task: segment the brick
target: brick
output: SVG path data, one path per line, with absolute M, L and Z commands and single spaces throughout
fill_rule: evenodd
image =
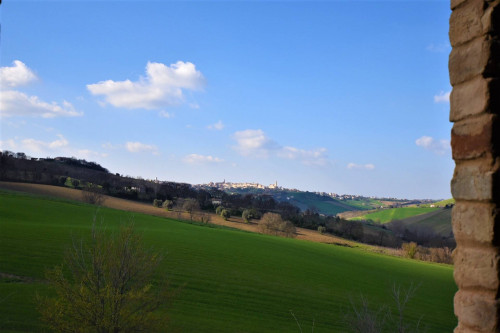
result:
M 452 155 L 453 159 L 458 160 L 471 159 L 483 156 L 487 153 L 493 152 L 493 144 L 492 140 L 493 136 L 493 131 L 496 121 L 496 116 L 487 114 L 478 117 L 466 119 L 455 123 L 451 132 L 451 139 Z
M 474 242 L 486 245 L 496 245 L 500 241 L 499 236 L 500 220 L 499 211 L 494 204 L 488 203 L 457 202 L 452 211 L 453 232 L 457 242 L 462 243 L 466 241 Z
M 450 82 L 452 86 L 464 82 L 473 78 L 478 75 L 483 74 L 484 77 L 494 77 L 500 73 L 500 62 L 496 63 L 494 60 L 496 55 L 500 54 L 500 46 L 498 42 L 485 35 L 459 46 L 453 47 L 449 57 L 449 64 Z
M 465 163 L 457 163 L 451 183 L 451 189 L 453 197 L 458 200 L 493 201 L 493 185 L 495 169 L 493 167 L 490 159 L 482 159 L 475 161 L 469 161 Z
M 454 302 L 455 314 L 458 318 L 460 323 L 469 328 L 475 330 L 482 332 L 497 332 L 498 324 L 498 313 L 499 305 L 495 297 L 494 293 L 489 293 L 469 291 L 460 290 L 455 295 Z
M 499 286 L 499 262 L 500 256 L 497 252 L 497 249 L 493 247 L 487 248 L 465 248 L 463 246 L 456 249 L 454 253 L 454 277 L 456 282 L 460 289 L 465 288 L 482 288 L 496 291 Z
M 483 34 L 483 23 L 482 19 L 486 5 L 484 0 L 470 0 L 454 10 L 453 11 L 450 17 L 450 25 L 449 34 L 450 42 L 453 47 L 471 40 Z

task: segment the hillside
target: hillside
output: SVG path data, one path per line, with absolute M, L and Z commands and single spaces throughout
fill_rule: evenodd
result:
M 407 226 L 412 226 L 416 225 L 427 226 L 431 228 L 435 232 L 443 236 L 449 236 L 452 231 L 451 217 L 452 209 L 438 209 L 434 211 L 429 213 L 418 215 L 401 220 L 402 223 Z
M 323 215 L 336 215 L 343 212 L 358 210 L 368 210 L 385 206 L 381 201 L 373 199 L 361 197 L 353 199 L 349 199 L 339 200 L 326 195 L 322 195 L 314 192 L 302 191 L 293 191 L 285 189 L 264 190 L 255 188 L 249 189 L 248 188 L 240 189 L 235 188 L 228 191 L 229 193 L 246 194 L 264 194 L 272 196 L 277 202 L 287 202 L 295 206 L 299 207 L 301 211 L 305 211 L 308 209 L 312 209 Z
M 453 312 L 453 296 L 456 291 L 450 266 L 425 263 L 369 253 L 359 249 L 280 238 L 204 225 L 192 224 L 169 219 L 104 208 L 97 210 L 98 220 L 103 220 L 108 230 L 113 231 L 122 223 L 133 217 L 136 229 L 143 234 L 146 244 L 164 253 L 165 259 L 160 269 L 168 274 L 172 288 L 182 287 L 166 312 L 170 319 L 170 331 L 186 332 L 297 332 L 297 326 L 289 311 L 293 310 L 304 328 L 314 319 L 314 332 L 346 331 L 343 315 L 350 309 L 350 301 L 362 294 L 378 309 L 381 304 L 391 305 L 389 289 L 393 282 L 407 287 L 412 282 L 420 284 L 418 292 L 408 306 L 408 317 L 415 321 L 421 319 L 430 332 L 449 332 L 457 325 Z M 41 331 L 33 302 L 35 292 L 45 295 L 51 292 L 43 282 L 45 269 L 61 263 L 63 252 L 73 238 L 85 237 L 89 234 L 96 207 L 80 203 L 0 191 L 0 227 L 0 264 L 2 276 L 0 280 L 0 295 L 16 295 L 0 303 L 0 331 Z
M 375 212 L 360 216 L 349 219 L 352 220 L 370 220 L 384 224 L 394 220 L 402 220 L 414 216 L 429 213 L 439 209 L 439 208 L 413 207 L 402 207 L 400 208 L 383 209 Z

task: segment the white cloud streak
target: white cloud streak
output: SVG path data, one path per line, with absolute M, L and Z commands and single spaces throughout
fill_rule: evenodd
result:
M 375 165 L 370 163 L 368 164 L 364 164 L 348 163 L 347 165 L 347 169 L 354 170 L 373 170 L 375 169 Z
M 220 163 L 224 160 L 217 157 L 214 157 L 209 155 L 189 154 L 183 158 L 183 161 L 188 164 L 197 164 Z
M 56 139 L 52 141 L 43 141 L 32 138 L 28 138 L 20 140 L 9 139 L 4 141 L 0 141 L 0 149 L 3 150 L 5 149 L 25 152 L 28 156 L 43 156 L 41 157 L 50 156 L 73 156 L 78 158 L 89 159 L 99 157 L 106 157 L 108 154 L 96 152 L 88 149 L 81 149 L 72 147 L 67 139 L 62 134 L 58 134 Z
M 66 101 L 63 101 L 62 105 L 55 102 L 49 103 L 42 101 L 36 96 L 29 96 L 19 91 L 13 90 L 1 91 L 0 108 L 0 115 L 3 117 L 26 116 L 48 118 L 52 118 L 61 116 L 70 117 L 81 116 L 84 114 L 75 110 L 72 104 Z
M 427 150 L 429 150 L 439 155 L 441 155 L 445 153 L 450 150 L 450 144 L 449 140 L 436 140 L 433 138 L 429 136 L 422 136 L 415 141 L 416 145 L 423 148 Z
M 2 89 L 7 87 L 12 88 L 25 85 L 31 83 L 37 79 L 36 75 L 22 62 L 18 60 L 15 60 L 12 67 L 0 67 L 0 86 Z
M 237 152 L 243 156 L 262 158 L 266 158 L 270 156 L 274 156 L 285 159 L 302 161 L 301 162 L 306 165 L 314 165 L 323 166 L 328 163 L 326 148 L 320 148 L 312 150 L 306 150 L 290 146 L 281 146 L 271 139 L 261 130 L 246 129 L 248 130 L 241 131 L 234 133 L 233 138 L 236 141 L 237 145 L 233 147 Z
M 150 152 L 155 155 L 159 154 L 157 147 L 153 145 L 150 145 L 139 142 L 126 142 L 125 147 L 129 152 L 133 153 Z
M 196 70 L 195 65 L 189 62 L 178 61 L 177 63 L 167 66 L 161 63 L 148 62 L 146 68 L 146 77 L 142 77 L 137 81 L 133 82 L 129 80 L 121 81 L 117 81 L 109 80 L 87 85 L 89 92 L 94 95 L 102 95 L 105 101 L 115 107 L 121 107 L 129 109 L 159 109 L 179 104 L 183 102 L 185 98 L 182 90 L 198 90 L 202 89 L 205 83 L 205 79 L 200 71 Z
M 437 103 L 449 103 L 450 99 L 450 96 L 451 92 L 449 91 L 447 92 L 441 91 L 439 94 L 434 96 L 434 102 Z
M 213 124 L 207 126 L 207 128 L 212 130 L 216 130 L 220 131 L 220 130 L 224 129 L 225 125 L 223 124 L 221 120 L 220 119 L 217 123 Z

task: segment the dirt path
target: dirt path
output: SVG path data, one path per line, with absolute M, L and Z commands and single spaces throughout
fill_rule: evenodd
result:
M 22 192 L 44 196 L 68 199 L 78 201 L 82 201 L 82 194 L 80 190 L 48 185 L 26 183 L 4 182 L 0 182 L 0 189 L 3 189 Z M 154 207 L 150 204 L 143 203 L 109 196 L 105 196 L 103 206 L 110 208 L 121 210 L 142 213 L 162 217 L 177 219 L 190 220 L 189 214 L 181 211 L 167 211 L 163 209 Z M 337 237 L 329 235 L 323 235 L 314 230 L 297 228 L 297 239 L 305 240 L 324 243 L 351 246 L 357 245 L 356 243 Z M 206 214 L 210 216 L 210 223 L 257 233 L 257 223 L 244 223 L 242 219 L 237 217 L 231 217 L 227 222 L 220 217 L 214 214 Z M 193 220 L 200 221 L 201 214 L 193 214 Z

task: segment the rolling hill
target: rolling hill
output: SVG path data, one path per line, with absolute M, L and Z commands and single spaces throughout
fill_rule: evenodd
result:
M 400 208 L 383 209 L 375 212 L 360 216 L 349 219 L 352 220 L 371 220 L 375 222 L 383 223 L 387 223 L 396 220 L 402 220 L 414 216 L 429 213 L 437 210 L 440 208 L 410 207 L 402 207 Z
M 42 329 L 33 303 L 35 292 L 49 296 L 52 292 L 44 282 L 44 270 L 61 263 L 64 251 L 71 243 L 71 239 L 85 238 L 90 233 L 93 215 L 103 221 L 110 232 L 132 218 L 137 231 L 143 234 L 146 245 L 161 251 L 165 256 L 160 271 L 168 273 L 172 288 L 182 287 L 168 309 L 162 310 L 169 316 L 171 332 L 295 332 L 299 329 L 289 311 L 292 310 L 305 328 L 314 319 L 314 332 L 346 331 L 345 313 L 350 311 L 352 299 L 357 300 L 360 294 L 369 299 L 375 311 L 383 304 L 393 307 L 388 289 L 395 283 L 406 287 L 413 283 L 421 285 L 415 297 L 407 306 L 408 319 L 416 321 L 420 319 L 430 332 L 449 332 L 457 325 L 453 311 L 453 296 L 457 289 L 453 281 L 452 266 L 427 263 L 369 253 L 360 249 L 274 237 L 208 225 L 193 224 L 170 219 L 94 206 L 71 201 L 0 191 L 0 293 L 4 300 L 0 305 L 0 330 L 14 332 L 38 331 Z

